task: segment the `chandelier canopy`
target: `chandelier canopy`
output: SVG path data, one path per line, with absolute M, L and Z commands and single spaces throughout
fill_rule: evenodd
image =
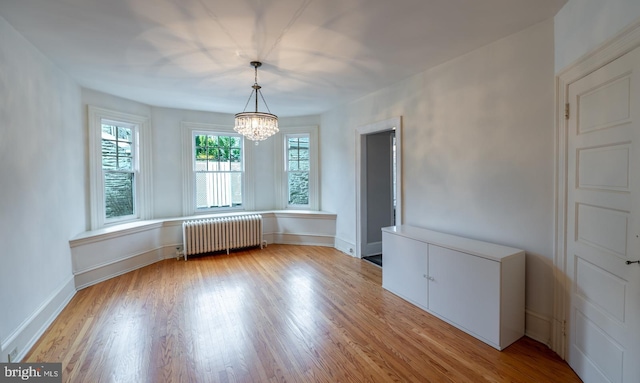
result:
M 255 74 L 255 79 L 252 91 L 243 112 L 235 114 L 235 125 L 234 130 L 246 137 L 247 139 L 258 142 L 266 139 L 279 131 L 278 126 L 278 116 L 271 114 L 262 94 L 261 89 L 257 82 L 257 69 L 263 64 L 257 60 L 250 63 L 254 68 Z M 245 112 L 246 108 L 255 92 L 255 112 Z M 258 111 L 258 94 L 260 95 L 269 113 L 261 112 Z

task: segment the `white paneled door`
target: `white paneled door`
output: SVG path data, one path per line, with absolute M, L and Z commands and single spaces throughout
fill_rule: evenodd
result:
M 640 264 L 633 262 L 640 259 L 640 47 L 568 86 L 569 101 L 567 181 L 567 270 L 570 281 L 570 301 L 567 327 L 569 364 L 585 382 L 640 383 Z

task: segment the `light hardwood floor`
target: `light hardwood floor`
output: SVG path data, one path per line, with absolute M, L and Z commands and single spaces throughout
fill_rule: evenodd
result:
M 441 382 L 580 382 L 567 364 L 545 346 L 526 337 L 500 352 L 422 311 L 381 287 L 381 269 L 365 261 L 347 256 L 331 248 L 281 245 L 271 245 L 267 248 L 191 258 L 187 261 L 165 260 L 79 291 L 26 357 L 23 362 L 63 362 L 63 380 L 73 382 Z

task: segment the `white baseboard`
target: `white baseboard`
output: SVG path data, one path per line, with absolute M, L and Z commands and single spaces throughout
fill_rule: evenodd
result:
M 382 253 L 382 241 L 377 241 L 379 242 L 374 242 L 366 244 L 361 250 L 361 257 L 363 257 L 380 254 Z
M 8 362 L 8 354 L 17 349 L 17 354 L 15 359 L 10 362 L 18 362 L 22 360 L 26 354 L 33 346 L 73 297 L 76 292 L 73 277 L 69 277 L 60 287 L 5 340 L 0 345 L 2 352 L 0 358 L 0 362 L 4 363 Z
M 126 273 L 149 265 L 164 259 L 165 255 L 164 248 L 159 248 L 148 251 L 123 258 L 104 264 L 93 267 L 92 268 L 75 272 L 75 287 L 79 290 L 106 280 Z M 175 255 L 175 248 L 173 248 L 174 252 Z
M 356 248 L 355 244 L 341 239 L 342 238 L 335 237 L 334 246 L 336 249 L 344 253 L 353 257 L 355 257 L 355 248 Z
M 272 243 L 281 244 L 298 245 L 317 246 L 334 247 L 334 237 L 326 235 L 302 234 L 278 233 L 272 233 Z
M 181 243 L 174 243 L 176 244 L 171 244 L 163 246 L 161 250 L 162 258 L 163 259 L 167 259 L 176 258 L 177 256 L 177 248 L 183 249 L 183 244 Z
M 552 322 L 551 318 L 541 315 L 530 310 L 525 310 L 525 335 L 550 347 L 551 335 L 551 330 Z

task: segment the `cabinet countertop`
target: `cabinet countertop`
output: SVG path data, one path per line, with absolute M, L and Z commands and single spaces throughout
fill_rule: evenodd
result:
M 471 239 L 417 227 L 405 225 L 385 227 L 381 231 L 438 246 L 443 247 L 492 260 L 500 262 L 510 257 L 524 254 L 524 250 Z

